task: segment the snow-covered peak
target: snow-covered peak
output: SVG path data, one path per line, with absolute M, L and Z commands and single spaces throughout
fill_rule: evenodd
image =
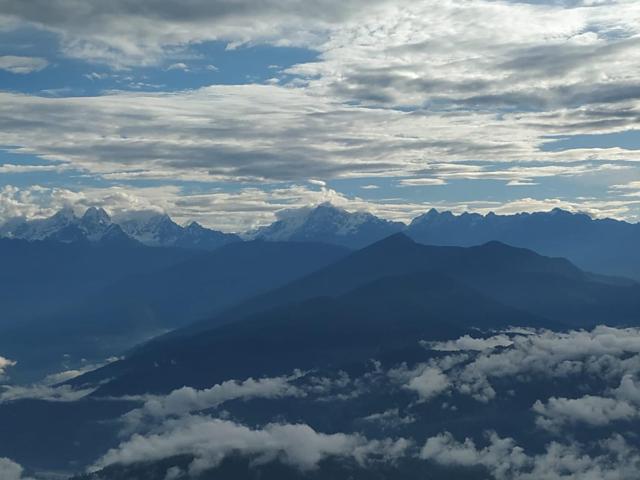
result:
M 124 232 L 133 238 L 145 244 L 155 246 L 162 246 L 175 244 L 184 229 L 170 219 L 167 214 L 155 212 L 135 212 L 135 214 L 131 214 L 125 219 L 119 222 Z
M 84 241 L 123 245 L 129 240 L 132 245 L 136 241 L 150 246 L 175 247 L 210 250 L 230 242 L 241 241 L 237 235 L 227 234 L 209 229 L 195 222 L 191 222 L 187 227 L 183 227 L 174 222 L 166 213 L 155 211 L 141 211 L 127 212 L 112 219 L 104 209 L 90 206 L 81 217 L 77 217 L 72 208 L 65 208 L 47 219 L 29 220 L 22 218 L 13 219 L 0 226 L 0 237 L 33 240 L 53 240 L 67 243 Z
M 314 207 L 305 207 L 298 209 L 291 209 L 278 212 L 276 221 L 271 225 L 260 228 L 253 232 L 252 237 L 272 241 L 320 241 L 343 244 L 351 246 L 363 246 L 402 230 L 403 225 L 381 219 L 368 212 L 351 212 L 328 203 L 323 203 Z
M 70 207 L 65 207 L 50 217 L 46 218 L 29 221 L 16 222 L 10 232 L 4 233 L 7 237 L 24 239 L 29 240 L 43 240 L 60 231 L 77 223 L 78 219 L 75 215 L 74 210 Z

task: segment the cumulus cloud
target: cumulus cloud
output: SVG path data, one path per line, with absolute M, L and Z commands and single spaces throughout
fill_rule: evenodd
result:
M 10 459 L 6 458 L 0 457 L 0 478 L 3 480 L 34 480 L 29 477 L 24 476 L 24 468 L 20 465 Z
M 16 74 L 28 74 L 42 70 L 48 66 L 48 61 L 42 58 L 36 57 L 31 57 L 7 55 L 5 56 L 0 56 L 0 69 Z
M 615 421 L 636 419 L 638 413 L 637 408 L 625 401 L 621 401 L 614 398 L 587 395 L 580 398 L 572 399 L 551 397 L 545 404 L 538 400 L 534 405 L 532 410 L 540 416 L 535 420 L 538 426 L 551 430 L 557 430 L 565 424 L 583 423 L 594 426 L 606 425 Z
M 374 457 L 392 461 L 402 455 L 409 446 L 409 442 L 402 439 L 368 440 L 360 435 L 339 433 L 331 434 L 320 433 L 305 424 L 269 424 L 261 429 L 253 429 L 230 421 L 198 416 L 186 416 L 178 419 L 168 420 L 156 431 L 147 435 L 136 434 L 122 444 L 106 453 L 92 468 L 99 469 L 112 464 L 129 464 L 146 461 L 151 461 L 178 455 L 190 455 L 194 457 L 189 469 L 193 475 L 215 467 L 229 454 L 238 453 L 254 458 L 254 465 L 277 460 L 304 470 L 314 469 L 322 459 L 329 457 L 339 457 L 353 460 L 361 464 L 371 461 Z
M 4 376 L 7 368 L 14 366 L 16 363 L 15 361 L 8 359 L 4 357 L 0 356 L 0 378 L 1 380 Z
M 423 401 L 427 401 L 434 397 L 435 397 L 447 390 L 450 386 L 450 382 L 448 378 L 439 368 L 431 367 L 426 367 L 422 372 L 412 378 L 409 382 L 406 387 L 411 390 L 416 391 Z
M 583 330 L 563 332 L 554 332 L 546 330 L 532 331 L 506 331 L 487 338 L 473 338 L 467 335 L 456 340 L 445 342 L 421 342 L 423 346 L 435 352 L 453 352 L 453 355 L 438 356 L 411 369 L 405 367 L 392 370 L 388 374 L 398 382 L 428 398 L 430 392 L 429 385 L 435 385 L 438 392 L 448 390 L 464 395 L 468 395 L 481 402 L 488 402 L 496 397 L 493 381 L 503 379 L 522 381 L 533 379 L 544 381 L 582 376 L 599 379 L 609 385 L 606 396 L 611 397 L 618 391 L 622 402 L 635 396 L 636 386 L 631 376 L 640 373 L 640 330 L 636 328 L 625 329 L 600 326 L 590 331 Z M 622 418 L 628 410 L 624 404 L 591 398 L 571 401 L 555 399 L 551 410 L 541 404 L 535 408 L 539 414 L 561 411 L 568 412 L 573 407 L 594 408 L 601 411 L 603 418 L 609 413 Z M 424 371 L 427 379 L 425 392 L 420 393 Z
M 547 445 L 545 451 L 539 454 L 529 454 L 511 438 L 502 438 L 494 432 L 487 432 L 487 445 L 479 449 L 474 440 L 467 438 L 461 442 L 456 440 L 450 433 L 446 432 L 427 440 L 420 454 L 421 458 L 446 466 L 471 467 L 484 467 L 496 480 L 533 480 L 540 479 L 559 480 L 580 479 L 631 480 L 637 477 L 637 470 L 640 466 L 640 454 L 620 435 L 615 435 L 598 443 L 595 448 L 577 443 L 563 443 L 553 442 Z

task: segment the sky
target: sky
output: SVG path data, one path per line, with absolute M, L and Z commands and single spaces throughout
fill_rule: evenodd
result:
M 43 217 L 68 204 L 80 209 L 99 205 L 116 214 L 132 210 L 162 210 L 181 223 L 191 220 L 226 231 L 243 231 L 272 222 L 276 211 L 329 201 L 350 210 L 367 210 L 382 217 L 406 221 L 429 209 L 508 213 L 562 208 L 637 222 L 640 218 L 640 4 L 637 0 L 273 0 L 186 0 L 181 2 L 157 0 L 0 0 L 0 222 L 16 216 Z

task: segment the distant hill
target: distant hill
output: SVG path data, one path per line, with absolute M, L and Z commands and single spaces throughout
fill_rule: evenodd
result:
M 421 243 L 433 245 L 445 245 L 472 246 L 495 240 L 512 245 L 531 249 L 544 255 L 565 257 L 584 269 L 600 273 L 624 276 L 640 280 L 640 225 L 612 219 L 594 219 L 585 214 L 573 213 L 559 209 L 548 212 L 525 213 L 506 215 L 465 213 L 460 215 L 432 210 L 414 219 L 406 230 L 407 235 Z

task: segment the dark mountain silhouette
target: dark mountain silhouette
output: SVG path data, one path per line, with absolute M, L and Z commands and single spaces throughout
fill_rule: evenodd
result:
M 636 321 L 640 306 L 640 288 L 637 284 L 619 285 L 582 272 L 566 260 L 543 257 L 527 250 L 514 248 L 495 242 L 474 248 L 422 246 L 401 234 L 397 234 L 279 289 L 252 299 L 209 320 L 162 337 L 137 350 L 129 358 L 76 380 L 75 384 L 116 378 L 101 389 L 101 393 L 118 394 L 135 391 L 172 389 L 178 384 L 204 385 L 224 376 L 235 378 L 274 373 L 285 368 L 309 368 L 325 362 L 354 360 L 406 342 L 415 342 L 420 335 L 441 339 L 473 327 L 499 327 L 510 323 L 537 326 L 571 324 L 584 326 L 601 321 L 604 314 L 611 323 Z
M 420 272 L 401 276 L 384 277 L 336 297 L 319 297 L 254 314 L 241 321 L 231 323 L 177 341 L 164 343 L 135 353 L 126 361 L 104 369 L 111 378 L 117 372 L 116 378 L 98 390 L 100 395 L 170 391 L 183 385 L 203 387 L 231 378 L 283 374 L 295 368 L 307 369 L 367 360 L 385 351 L 414 345 L 422 338 L 443 339 L 462 334 L 472 327 L 503 328 L 511 324 L 546 326 L 545 320 L 501 304 L 445 275 L 429 272 Z
M 300 301 L 317 296 L 336 296 L 376 279 L 391 275 L 399 275 L 420 271 L 436 271 L 453 277 L 508 305 L 526 310 L 564 324 L 588 324 L 602 320 L 601 314 L 606 314 L 610 321 L 621 322 L 635 321 L 635 305 L 640 305 L 635 299 L 635 294 L 640 292 L 640 287 L 632 282 L 596 276 L 582 271 L 565 259 L 544 257 L 531 251 L 494 242 L 470 248 L 429 246 L 418 244 L 403 234 L 397 234 L 353 253 L 343 260 L 311 274 L 286 286 L 250 300 L 218 316 L 194 325 L 190 329 L 208 328 L 220 323 L 239 319 L 251 313 L 291 302 Z

